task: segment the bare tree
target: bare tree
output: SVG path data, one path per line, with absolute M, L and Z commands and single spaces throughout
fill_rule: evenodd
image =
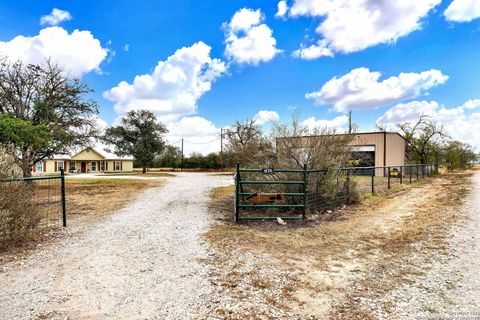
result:
M 93 91 L 76 78 L 70 78 L 64 70 L 48 60 L 45 66 L 33 65 L 25 65 L 20 62 L 13 63 L 3 60 L 0 64 L 0 142 L 4 145 L 11 156 L 15 158 L 22 169 L 24 176 L 30 176 L 32 166 L 37 162 L 56 154 L 67 153 L 72 146 L 79 147 L 89 144 L 89 138 L 96 135 L 95 120 L 94 116 L 98 113 L 97 103 L 85 97 Z
M 242 121 L 237 121 L 225 132 L 226 138 L 226 152 L 231 154 L 240 162 L 244 164 L 261 165 L 263 166 L 271 164 L 275 157 L 275 153 L 271 142 L 264 136 L 260 127 L 256 123 L 255 119 L 250 118 Z
M 447 138 L 447 135 L 444 130 L 443 126 L 430 119 L 427 115 L 423 115 L 414 123 L 407 122 L 403 123 L 398 123 L 397 126 L 407 143 L 407 157 L 410 163 L 411 162 L 427 163 L 433 161 L 438 163 L 440 150 L 440 144 L 443 139 Z
M 323 128 L 309 128 L 301 124 L 294 115 L 290 124 L 283 124 L 275 123 L 272 132 L 272 137 L 276 142 L 277 161 L 281 166 L 292 167 L 302 167 L 305 163 L 311 168 L 335 168 L 347 165 L 350 158 L 350 154 L 351 148 L 349 144 L 354 136 L 346 134 L 339 134 L 335 129 Z

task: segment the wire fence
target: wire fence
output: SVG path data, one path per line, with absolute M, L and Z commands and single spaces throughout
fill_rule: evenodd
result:
M 319 213 L 335 209 L 341 206 L 358 202 L 368 194 L 384 194 L 396 189 L 401 185 L 412 183 L 438 173 L 438 166 L 428 164 L 419 164 L 399 166 L 373 167 L 360 167 L 325 169 L 307 169 L 306 165 L 301 169 L 276 169 L 272 168 L 256 169 L 241 168 L 238 163 L 235 178 L 235 220 L 266 220 L 279 218 L 286 219 L 305 219 L 305 215 Z
M 28 216 L 34 216 L 38 218 L 38 227 L 44 227 L 61 226 L 66 227 L 66 207 L 65 184 L 65 176 L 62 169 L 60 175 L 50 176 L 39 176 L 23 178 L 17 178 L 0 181 L 0 195 L 6 199 L 9 197 L 21 197 L 21 201 L 16 200 L 22 207 L 18 209 L 25 211 L 23 213 Z M 13 203 L 12 199 L 8 200 Z

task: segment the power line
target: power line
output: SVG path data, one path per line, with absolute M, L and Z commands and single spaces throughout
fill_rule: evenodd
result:
M 194 142 L 186 140 L 183 141 L 186 142 L 190 144 L 200 145 L 203 144 L 209 144 L 217 141 L 221 139 L 219 138 L 217 138 L 211 141 L 203 142 Z
M 203 142 L 197 142 L 189 141 L 183 138 L 180 139 L 174 142 L 168 142 L 172 145 L 175 145 L 183 141 L 185 143 L 193 144 L 197 145 L 206 144 L 212 143 L 217 141 L 221 139 L 219 138 L 217 138 L 214 140 Z
M 174 142 L 168 142 L 172 145 L 175 145 L 181 142 L 183 140 L 181 139 L 178 140 Z

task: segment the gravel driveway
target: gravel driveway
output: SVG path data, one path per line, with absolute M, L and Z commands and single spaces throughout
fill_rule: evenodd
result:
M 232 177 L 199 173 L 176 173 L 176 177 L 166 178 L 164 186 L 146 190 L 137 200 L 126 207 L 79 230 L 70 230 L 71 235 L 58 243 L 52 244 L 23 260 L 9 263 L 0 268 L 0 318 L 5 319 L 101 319 L 105 318 L 126 319 L 184 319 L 195 318 L 204 313 L 200 296 L 212 290 L 204 267 L 197 263 L 197 259 L 206 257 L 208 253 L 206 246 L 199 240 L 199 235 L 206 231 L 212 221 L 207 211 L 209 191 L 212 187 L 232 184 Z
M 431 258 L 426 262 L 420 259 L 425 252 L 412 251 L 408 263 L 415 265 L 419 275 L 396 289 L 378 298 L 375 303 L 388 301 L 396 307 L 389 316 L 394 319 L 467 319 L 476 320 L 480 319 L 480 172 L 477 171 L 472 178 L 472 187 L 467 196 L 464 203 L 458 210 L 459 221 L 446 233 L 447 240 L 445 250 L 433 249 Z

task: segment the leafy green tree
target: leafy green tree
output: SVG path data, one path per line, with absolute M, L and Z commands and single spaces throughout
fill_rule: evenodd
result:
M 179 147 L 171 145 L 166 145 L 166 146 L 163 151 L 155 162 L 156 166 L 159 167 L 168 167 L 175 168 L 180 166 L 181 162 L 181 156 L 182 158 L 181 150 Z
M 453 140 L 448 142 L 442 149 L 442 155 L 443 161 L 449 171 L 452 171 L 458 169 L 466 169 L 472 167 L 474 163 L 478 160 L 478 155 L 473 151 L 471 146 L 465 143 L 458 141 Z
M 35 163 L 56 154 L 68 153 L 72 147 L 84 146 L 89 144 L 89 138 L 96 136 L 97 132 L 95 128 L 95 116 L 98 112 L 97 103 L 85 97 L 93 91 L 77 79 L 68 77 L 67 72 L 55 64 L 48 61 L 45 66 L 33 65 L 25 65 L 20 62 L 12 63 L 2 60 L 0 64 L 0 142 L 11 157 L 15 159 L 22 170 L 23 176 L 27 177 L 31 175 L 31 169 Z
M 119 156 L 133 156 L 143 169 L 143 173 L 146 173 L 148 166 L 152 164 L 153 160 L 161 154 L 164 149 L 165 145 L 162 135 L 167 132 L 165 125 L 158 122 L 155 116 L 152 112 L 144 110 L 134 111 L 130 111 L 121 121 L 121 125 L 108 128 L 103 138 L 107 142 L 115 147 L 114 152 Z

